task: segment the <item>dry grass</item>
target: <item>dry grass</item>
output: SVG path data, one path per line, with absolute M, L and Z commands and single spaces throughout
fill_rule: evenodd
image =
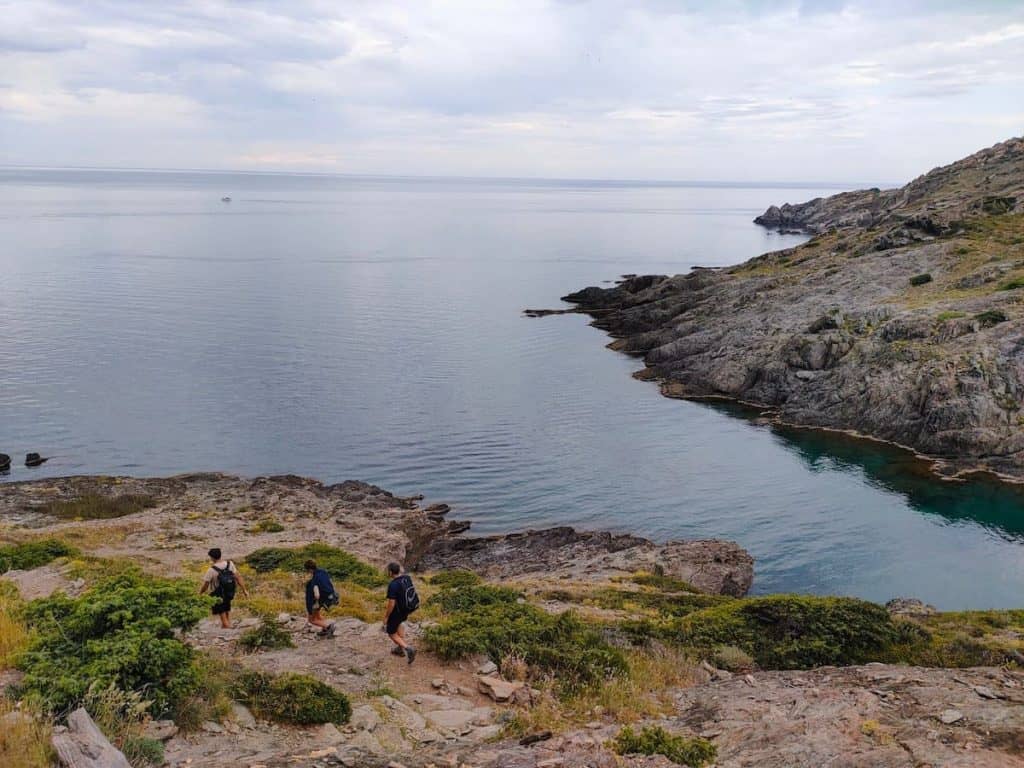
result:
M 39 509 L 40 512 L 64 519 L 81 519 L 88 520 L 117 518 L 136 513 L 157 505 L 156 500 L 151 496 L 136 494 L 124 494 L 116 496 L 107 496 L 99 494 L 86 494 L 76 499 L 50 502 Z
M 93 550 L 122 543 L 133 530 L 133 527 L 124 524 L 106 525 L 78 524 L 65 527 L 60 529 L 59 533 L 61 537 L 81 550 Z
M 4 723 L 0 730 L 0 764 L 5 768 L 48 768 L 54 764 L 54 755 L 50 745 L 51 729 L 50 724 L 37 713 L 25 708 L 19 708 L 10 700 L 0 697 L 0 722 Z
M 27 645 L 29 637 L 28 629 L 22 621 L 18 613 L 21 602 L 14 585 L 8 582 L 0 582 L 0 671 L 13 667 L 15 657 Z
M 239 568 L 251 594 L 251 598 L 239 597 L 237 604 L 242 611 L 257 615 L 275 615 L 282 612 L 305 614 L 305 575 L 278 571 L 258 573 L 248 566 L 243 565 Z M 331 618 L 354 617 L 366 622 L 377 622 L 383 617 L 384 597 L 383 590 L 373 590 L 347 582 L 336 584 L 341 603 L 327 611 Z

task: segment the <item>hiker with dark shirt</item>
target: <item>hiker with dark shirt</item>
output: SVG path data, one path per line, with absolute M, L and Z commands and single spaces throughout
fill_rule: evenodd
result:
M 232 602 L 236 593 L 236 587 L 241 589 L 244 595 L 248 597 L 249 593 L 235 565 L 232 561 L 222 559 L 222 553 L 220 548 L 211 548 L 208 552 L 211 564 L 204 576 L 199 593 L 204 594 L 208 593 L 217 598 L 218 602 L 212 606 L 212 614 L 219 616 L 222 628 L 226 629 L 230 628 L 230 614 Z
M 339 604 L 339 597 L 327 571 L 318 567 L 315 561 L 310 559 L 304 563 L 304 568 L 310 577 L 305 586 L 305 597 L 308 623 L 319 628 L 318 637 L 322 638 L 333 637 L 335 629 L 335 623 L 326 621 L 322 614 L 323 609 Z
M 401 566 L 393 561 L 387 567 L 387 572 L 391 580 L 387 589 L 387 605 L 383 623 L 384 629 L 396 646 L 391 650 L 394 655 L 405 656 L 409 664 L 413 663 L 418 651 L 405 640 L 403 624 L 409 616 L 419 605 L 419 598 L 409 574 L 401 574 Z

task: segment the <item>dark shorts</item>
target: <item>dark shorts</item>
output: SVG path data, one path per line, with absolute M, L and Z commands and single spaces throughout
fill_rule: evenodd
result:
M 225 613 L 229 613 L 231 610 L 231 601 L 218 596 L 218 602 L 213 605 L 211 610 L 213 615 L 219 615 Z
M 387 621 L 386 628 L 387 634 L 391 635 L 396 633 L 401 625 L 408 617 L 408 613 L 401 611 L 396 608 L 389 616 Z

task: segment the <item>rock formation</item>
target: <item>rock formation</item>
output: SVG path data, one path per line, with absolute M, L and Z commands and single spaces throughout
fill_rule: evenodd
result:
M 920 177 L 899 190 L 846 193 L 796 206 L 771 207 L 758 221 L 769 226 L 797 227 L 817 235 L 804 245 L 758 257 L 728 270 L 696 269 L 687 275 L 630 277 L 609 288 L 591 287 L 563 297 L 593 315 L 595 324 L 616 338 L 610 347 L 645 359 L 640 377 L 659 381 L 664 394 L 676 398 L 725 397 L 769 408 L 783 422 L 853 431 L 897 443 L 939 459 L 945 472 L 977 468 L 1024 477 L 1024 327 L 1024 139 L 1012 139 Z

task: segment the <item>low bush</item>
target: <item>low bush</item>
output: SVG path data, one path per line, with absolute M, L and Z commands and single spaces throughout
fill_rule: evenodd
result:
M 623 728 L 610 744 L 615 752 L 621 755 L 637 754 L 644 755 L 662 755 L 675 764 L 698 768 L 714 761 L 717 753 L 716 747 L 710 742 L 697 737 L 691 738 L 670 734 L 661 727 L 644 727 L 638 734 L 630 727 Z
M 77 554 L 77 550 L 64 542 L 56 539 L 40 539 L 23 543 L 0 546 L 0 574 L 10 570 L 24 570 L 36 568 L 46 564 L 60 557 L 67 557 Z
M 43 513 L 66 519 L 113 519 L 136 513 L 156 505 L 156 501 L 152 496 L 137 494 L 123 494 L 115 496 L 107 496 L 99 494 L 86 494 L 73 500 L 49 502 L 39 510 Z
M 803 669 L 826 665 L 848 665 L 887 659 L 897 644 L 906 639 L 884 607 L 861 600 L 850 598 L 774 595 L 739 600 L 693 613 L 676 622 L 676 642 L 712 653 L 720 645 L 733 645 L 750 654 L 761 667 L 767 669 Z
M 238 638 L 238 646 L 250 652 L 296 647 L 289 632 L 271 619 L 264 617 L 257 626 L 246 631 Z
M 113 685 L 123 691 L 144 691 L 155 715 L 161 715 L 200 686 L 193 651 L 176 636 L 177 630 L 191 627 L 208 612 L 208 600 L 195 595 L 193 584 L 147 576 L 135 571 L 103 579 L 75 600 L 62 594 L 27 604 L 24 617 L 34 633 L 17 664 L 25 673 L 22 685 L 25 692 L 52 712 L 66 712 L 80 703 L 92 684 L 103 686 Z
M 429 581 L 434 586 L 441 588 L 456 588 L 468 586 L 473 586 L 482 583 L 482 579 L 477 574 L 467 570 L 457 569 L 437 573 L 430 577 Z
M 1024 277 L 1016 277 L 1001 285 L 999 289 L 1003 291 L 1015 290 L 1024 287 Z
M 298 548 L 261 548 L 251 553 L 245 558 L 245 562 L 258 572 L 263 573 L 276 570 L 303 573 L 305 560 L 313 559 L 334 578 L 341 581 L 349 581 L 365 587 L 379 587 L 386 584 L 387 580 L 383 573 L 360 560 L 346 551 L 321 543 L 314 543 Z
M 923 273 L 911 277 L 909 280 L 910 286 L 920 286 L 932 282 L 933 278 L 929 273 Z
M 439 622 L 425 630 L 424 643 L 447 661 L 483 653 L 496 663 L 513 654 L 523 660 L 534 676 L 549 675 L 555 677 L 563 693 L 568 693 L 625 671 L 626 663 L 623 653 L 606 642 L 599 632 L 570 612 L 555 616 L 519 600 L 518 592 L 506 588 L 482 585 L 454 590 L 444 590 L 431 600 L 442 606 L 445 614 Z
M 712 659 L 715 665 L 720 668 L 733 672 L 741 672 L 748 671 L 755 666 L 754 659 L 747 653 L 738 647 L 731 645 L 723 645 L 715 649 Z
M 965 313 L 964 312 L 952 310 L 953 311 L 945 311 L 938 314 L 937 319 L 938 322 L 944 322 L 953 319 L 957 319 L 965 317 Z
M 978 321 L 982 327 L 991 327 L 1008 320 L 1008 316 L 1002 310 L 994 309 L 981 312 L 975 315 L 974 319 Z
M 443 589 L 437 594 L 430 598 L 430 605 L 439 607 L 444 613 L 452 613 L 505 603 L 514 603 L 522 598 L 522 593 L 510 588 L 481 584 L 457 588 L 451 588 Z
M 278 722 L 299 725 L 311 725 L 327 723 L 342 724 L 347 723 L 351 714 L 351 705 L 345 694 L 308 675 L 290 673 L 279 676 L 274 676 L 261 672 L 249 671 L 241 674 L 235 683 L 235 694 L 238 699 L 251 708 L 257 716 Z

